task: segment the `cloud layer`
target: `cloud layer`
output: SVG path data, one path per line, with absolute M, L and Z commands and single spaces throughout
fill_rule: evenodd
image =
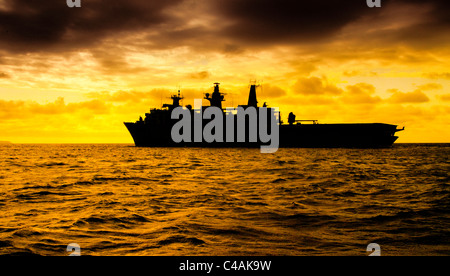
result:
M 7 1 L 4 9 L 0 11 L 0 26 L 1 34 L 0 38 L 3 47 L 10 51 L 38 51 L 53 50 L 63 47 L 67 49 L 74 47 L 88 47 L 107 37 L 126 32 L 135 32 L 143 30 L 151 31 L 152 28 L 173 19 L 168 15 L 164 14 L 165 9 L 181 2 L 182 0 L 148 1 L 134 0 L 126 0 L 111 1 L 95 0 L 85 1 L 81 8 L 68 8 L 65 1 L 57 0 L 37 1 L 19 0 Z
M 139 36 L 140 42 L 146 47 L 176 47 L 181 44 L 196 47 L 217 49 L 217 43 L 221 44 L 220 48 L 229 52 L 237 51 L 241 47 L 264 47 L 283 44 L 313 44 L 329 42 L 344 34 L 347 27 L 359 28 L 358 36 L 370 34 L 375 40 L 381 36 L 393 43 L 405 42 L 418 45 L 426 41 L 433 41 L 437 43 L 444 38 L 445 31 L 450 27 L 448 16 L 450 9 L 450 2 L 442 0 L 421 1 L 409 0 L 396 0 L 384 1 L 382 9 L 370 9 L 363 0 L 342 1 L 338 0 L 305 1 L 287 0 L 274 1 L 270 0 L 167 0 L 163 1 L 129 0 L 106 1 L 100 0 L 84 1 L 82 8 L 68 8 L 64 0 L 31 1 L 25 0 L 4 0 L 0 12 L 0 42 L 3 49 L 14 52 L 50 51 L 90 47 L 109 38 L 133 35 Z M 416 17 L 405 19 L 402 10 Z M 199 40 L 210 44 L 202 45 Z

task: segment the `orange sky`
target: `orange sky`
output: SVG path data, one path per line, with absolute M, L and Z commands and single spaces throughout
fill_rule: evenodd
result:
M 82 8 L 67 8 L 65 0 L 40 1 L 14 0 L 0 0 L 0 139 L 17 143 L 132 143 L 132 139 L 122 121 L 135 121 L 152 107 L 160 107 L 162 102 L 170 102 L 170 94 L 180 89 L 185 97 L 184 104 L 193 104 L 193 100 L 212 90 L 213 82 L 220 82 L 222 91 L 227 93 L 224 107 L 246 103 L 250 80 L 256 80 L 263 85 L 258 91 L 258 100 L 280 108 L 284 121 L 291 110 L 300 119 L 317 119 L 322 123 L 345 122 L 383 122 L 407 127 L 397 142 L 450 142 L 450 40 L 449 1 L 384 0 L 381 8 L 368 8 L 364 0 L 339 1 L 335 0 L 301 1 L 275 0 L 135 0 L 121 1 L 82 0 Z

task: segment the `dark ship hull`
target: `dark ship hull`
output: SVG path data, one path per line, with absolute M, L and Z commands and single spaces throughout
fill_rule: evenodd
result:
M 278 147 L 305 148 L 384 148 L 391 147 L 398 138 L 395 133 L 404 129 L 397 129 L 396 125 L 380 123 L 342 124 L 320 124 L 315 120 L 299 120 L 295 120 L 295 115 L 291 113 L 288 120 L 289 124 L 277 123 L 279 131 L 279 142 Z M 180 106 L 179 102 L 182 98 L 179 94 L 172 96 L 173 104 L 165 104 L 162 109 L 151 109 L 150 113 L 146 113 L 145 120 L 141 118 L 135 122 L 126 122 L 124 123 L 131 135 L 136 146 L 143 147 L 259 147 L 266 144 L 259 142 L 215 142 L 207 143 L 203 138 L 202 142 L 174 142 L 171 136 L 171 129 L 177 121 L 171 118 L 171 112 L 176 108 Z M 209 100 L 212 106 L 222 109 L 223 94 L 219 92 L 218 82 L 217 82 L 211 97 L 207 92 L 205 99 Z M 252 85 L 250 89 L 248 104 L 239 106 L 245 108 L 252 107 L 260 109 L 257 105 L 256 94 L 256 86 Z M 199 109 L 193 111 L 192 107 L 188 107 L 191 113 L 199 112 Z M 245 141 L 249 141 L 247 133 Z M 191 122 L 192 126 L 195 124 Z M 309 121 L 309 123 L 303 123 Z
M 284 125 L 280 126 L 280 147 L 298 147 L 321 148 L 335 148 L 339 147 L 346 148 L 386 148 L 391 146 L 399 138 L 393 134 L 397 131 L 397 126 L 388 124 L 375 123 L 371 124 L 323 124 L 301 125 Z
M 373 124 L 312 124 L 290 125 L 280 125 L 280 142 L 279 147 L 302 148 L 384 148 L 391 147 L 398 137 L 393 134 L 398 131 L 396 125 L 375 123 Z M 172 141 L 170 134 L 171 128 L 160 129 L 148 127 L 142 123 L 137 122 L 135 123 L 125 123 L 126 126 L 134 140 L 135 145 L 139 147 L 256 147 L 260 147 L 261 143 L 240 143 L 236 142 L 232 143 L 214 142 L 210 143 L 204 142 L 176 143 Z

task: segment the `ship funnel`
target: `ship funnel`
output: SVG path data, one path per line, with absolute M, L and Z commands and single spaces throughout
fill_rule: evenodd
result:
M 256 90 L 256 85 L 254 84 L 252 84 L 250 88 L 250 90 L 248 100 L 248 104 L 246 105 L 250 106 L 257 107 L 257 103 Z

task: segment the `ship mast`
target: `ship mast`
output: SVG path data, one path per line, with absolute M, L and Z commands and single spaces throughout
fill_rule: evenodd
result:
M 178 90 L 178 95 L 172 95 L 171 97 L 172 101 L 173 101 L 171 105 L 169 104 L 164 104 L 163 107 L 168 107 L 169 109 L 173 109 L 180 106 L 180 100 L 184 99 L 184 97 L 180 95 L 180 90 Z
M 180 100 L 184 99 L 184 97 L 180 96 L 180 90 L 178 90 L 178 95 L 172 95 L 171 98 L 173 101 L 172 107 L 173 105 L 173 107 L 177 107 L 181 105 L 179 104 Z
M 214 91 L 210 98 L 210 94 L 208 93 L 205 94 L 205 99 L 206 99 L 210 102 L 210 106 L 212 106 L 219 107 L 221 110 L 222 108 L 222 101 L 224 101 L 224 94 L 219 92 L 219 84 L 221 83 L 214 83 Z

